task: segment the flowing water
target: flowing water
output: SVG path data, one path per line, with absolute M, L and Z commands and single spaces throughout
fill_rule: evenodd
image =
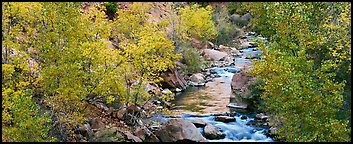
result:
M 264 135 L 266 128 L 261 128 L 248 124 L 250 120 L 254 120 L 255 113 L 248 113 L 247 111 L 237 112 L 235 115 L 236 122 L 232 122 L 226 123 L 218 121 L 215 121 L 215 116 L 212 114 L 221 113 L 229 113 L 235 111 L 227 107 L 230 101 L 230 97 L 232 96 L 231 83 L 233 75 L 242 68 L 252 64 L 251 59 L 246 59 L 248 57 L 261 54 L 261 51 L 253 48 L 242 49 L 242 55 L 234 58 L 234 65 L 223 67 L 214 67 L 210 68 L 210 71 L 218 76 L 211 81 L 206 83 L 205 87 L 188 87 L 184 92 L 177 94 L 173 103 L 175 105 L 172 111 L 173 117 L 180 117 L 192 121 L 200 119 L 218 128 L 225 134 L 225 138 L 219 139 L 207 140 L 213 142 L 232 142 L 236 141 L 241 142 L 246 141 L 254 141 L 271 142 L 273 139 Z M 169 117 L 165 117 L 157 120 L 160 122 L 165 122 Z M 204 135 L 202 127 L 197 129 Z M 246 116 L 246 119 L 241 119 L 242 116 Z

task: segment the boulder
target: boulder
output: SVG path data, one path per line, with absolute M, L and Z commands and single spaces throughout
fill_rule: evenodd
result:
M 127 109 L 124 107 L 121 108 L 115 113 L 117 118 L 120 120 L 124 120 L 124 116 L 126 112 Z
M 161 83 L 163 87 L 172 88 L 174 89 L 177 88 L 184 90 L 186 89 L 187 83 L 184 78 L 180 75 L 178 71 L 174 68 L 175 69 L 170 69 L 165 73 L 164 73 L 160 76 L 164 79 L 163 80 Z
M 109 128 L 102 129 L 96 132 L 94 136 L 91 140 L 91 141 L 96 142 L 120 142 L 125 141 L 125 139 L 123 135 L 119 132 L 118 132 L 116 127 L 112 127 L 114 128 L 111 128 L 107 129 Z
M 132 142 L 142 142 L 142 140 L 138 137 L 134 135 L 129 132 L 125 132 L 124 135 L 125 135 L 125 139 Z
M 193 120 L 192 122 L 197 128 L 200 127 L 205 127 L 207 123 L 204 121 L 200 119 L 195 119 L 197 120 Z
M 202 57 L 203 56 L 209 59 L 214 61 L 218 61 L 227 55 L 227 53 L 218 51 L 216 50 L 208 49 L 204 49 L 202 53 Z
M 205 81 L 204 75 L 201 73 L 194 73 L 196 74 L 192 74 L 190 77 L 190 80 L 195 83 L 204 83 Z
M 258 120 L 266 121 L 266 120 L 270 117 L 265 115 L 262 113 L 258 113 L 260 114 L 256 114 L 255 119 Z
M 246 25 L 251 21 L 252 17 L 250 13 L 247 13 L 242 16 L 241 17 L 241 21 L 242 21 L 244 25 Z
M 155 132 L 156 136 L 159 137 L 162 142 L 173 142 L 182 141 L 201 142 L 205 142 L 207 141 L 201 134 L 197 128 L 189 121 L 179 118 L 175 118 L 171 119 L 165 123 L 163 125 L 159 130 Z
M 247 74 L 247 67 L 240 69 L 237 73 L 233 75 L 232 80 L 231 87 L 233 92 L 236 94 L 241 96 L 241 98 L 245 98 L 245 99 L 249 98 L 251 90 L 251 84 L 250 80 L 254 77 Z
M 233 117 L 223 116 L 217 116 L 215 119 L 215 121 L 219 121 L 227 123 L 230 122 L 234 122 L 237 120 Z
M 146 127 L 139 127 L 137 128 L 136 129 L 134 135 L 141 139 L 142 141 L 149 142 L 159 142 L 159 139 Z
M 236 14 L 232 14 L 230 17 L 230 21 L 234 24 L 241 24 L 242 23 L 242 19 L 240 15 Z
M 241 117 L 242 120 L 246 120 L 247 118 L 248 117 L 244 115 L 242 116 Z
M 245 41 L 247 42 L 242 42 L 240 48 L 242 49 L 256 47 L 257 46 L 256 43 L 249 41 Z
M 85 124 L 81 126 L 81 128 L 80 126 L 78 130 L 81 135 L 87 138 L 91 138 L 94 134 L 93 130 L 92 129 L 89 124 Z
M 204 128 L 205 137 L 209 139 L 220 139 L 225 138 L 225 134 L 224 134 L 216 127 L 210 124 L 207 124 Z
M 100 129 L 105 128 L 105 124 L 98 118 L 92 118 L 94 119 L 89 119 L 89 122 L 92 127 L 92 129 Z

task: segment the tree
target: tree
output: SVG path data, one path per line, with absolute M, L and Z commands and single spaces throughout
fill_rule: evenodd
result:
M 3 28 L 2 37 L 2 48 L 3 52 L 2 57 L 2 117 L 3 115 L 2 124 L 2 141 L 33 141 L 37 142 L 42 141 L 50 141 L 55 140 L 47 135 L 51 127 L 50 124 L 51 120 L 47 114 L 40 111 L 40 108 L 32 98 L 35 94 L 35 90 L 40 87 L 40 78 L 35 75 L 38 73 L 38 64 L 34 63 L 27 51 L 27 49 L 32 45 L 28 41 L 31 39 L 27 36 L 35 33 L 35 31 L 29 27 L 30 21 L 33 21 L 39 13 L 38 13 L 41 6 L 39 3 L 11 3 L 2 3 L 3 14 L 2 17 L 2 30 Z
M 350 58 L 351 54 L 350 49 L 350 3 L 298 3 L 288 2 L 286 3 L 261 3 L 251 4 L 249 8 L 251 12 L 255 17 L 255 22 L 257 30 L 262 34 L 270 38 L 271 42 L 266 50 L 264 43 L 259 48 L 264 51 L 264 57 L 262 60 L 255 62 L 254 69 L 251 74 L 259 77 L 264 83 L 261 87 L 264 91 L 261 96 L 265 101 L 268 111 L 274 115 L 272 122 L 280 128 L 278 132 L 279 136 L 289 141 L 350 141 L 350 129 L 348 125 L 350 118 L 346 119 L 338 118 L 337 115 L 342 107 L 344 101 L 343 96 L 346 84 L 350 85 L 350 79 L 346 79 L 350 72 Z M 326 10 L 326 14 L 321 12 Z

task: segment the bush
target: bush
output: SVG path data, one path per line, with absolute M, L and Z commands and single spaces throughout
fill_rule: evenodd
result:
M 231 2 L 231 3 L 227 5 L 227 10 L 230 15 L 235 14 L 243 15 L 244 14 L 248 12 L 243 8 L 243 2 Z
M 183 43 L 180 48 L 181 52 L 183 56 L 183 59 L 180 61 L 185 64 L 186 64 L 186 67 L 182 69 L 185 73 L 194 73 L 198 72 L 205 66 L 206 62 L 205 60 L 200 54 L 197 50 L 196 48 L 191 47 L 190 43 Z

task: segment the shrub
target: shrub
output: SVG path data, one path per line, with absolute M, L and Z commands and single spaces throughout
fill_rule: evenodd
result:
M 194 73 L 198 72 L 205 66 L 206 62 L 205 60 L 200 54 L 197 50 L 196 48 L 191 47 L 190 43 L 185 43 L 181 45 L 181 54 L 183 55 L 182 62 L 182 63 L 186 64 L 186 66 L 183 70 L 184 72 L 189 73 Z

